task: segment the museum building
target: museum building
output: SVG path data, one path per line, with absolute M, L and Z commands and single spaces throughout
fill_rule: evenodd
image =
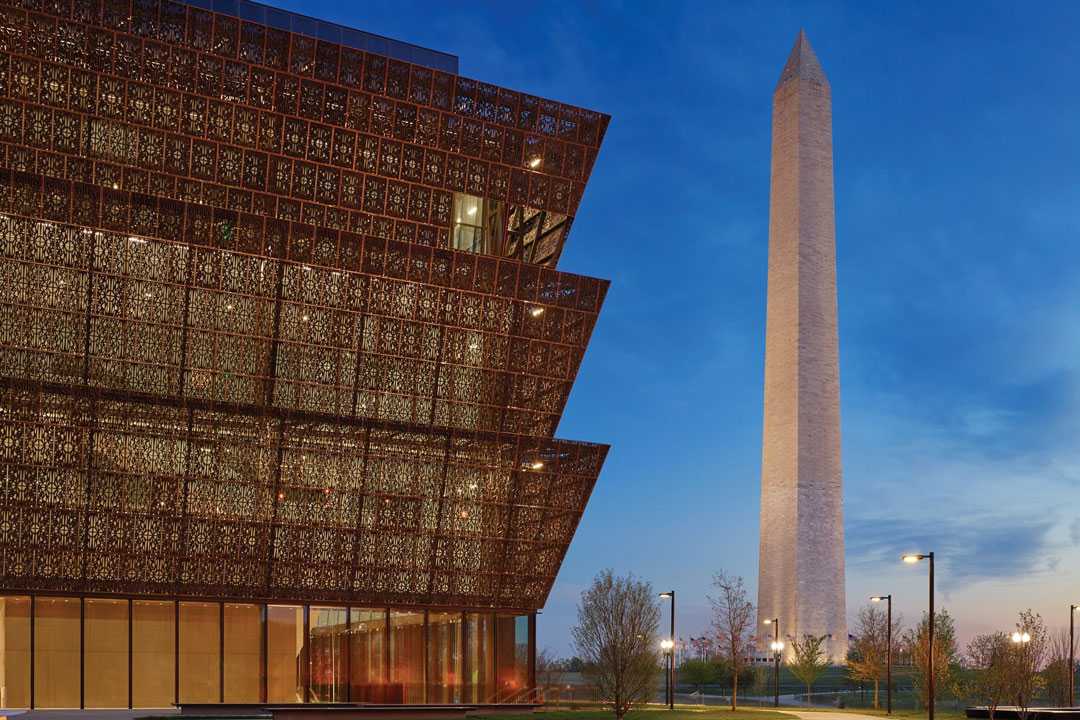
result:
M 608 116 L 461 77 L 456 57 L 243 0 L 0 0 L 0 708 L 149 708 L 184 703 L 514 703 L 535 698 L 535 625 L 605 459 L 607 446 L 553 437 L 609 284 L 560 271 L 555 268 L 607 126 Z

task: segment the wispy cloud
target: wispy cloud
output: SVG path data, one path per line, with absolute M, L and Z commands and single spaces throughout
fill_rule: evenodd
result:
M 860 517 L 847 524 L 847 553 L 849 565 L 856 571 L 863 567 L 896 563 L 901 553 L 933 550 L 942 568 L 941 587 L 946 590 L 984 580 L 1015 578 L 1053 572 L 1056 567 L 1052 531 L 1057 523 L 1053 518 L 1024 519 L 1005 513 L 995 514 L 967 515 L 960 511 L 952 519 L 942 518 L 938 512 L 931 518 Z

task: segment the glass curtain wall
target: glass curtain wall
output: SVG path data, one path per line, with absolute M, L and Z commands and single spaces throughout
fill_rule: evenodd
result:
M 424 629 L 425 621 L 423 612 L 406 612 L 390 611 L 390 676 L 386 702 L 414 704 L 424 703 Z
M 529 635 L 527 615 L 496 615 L 496 645 L 498 702 L 524 701 L 524 695 L 529 687 Z
M 399 611 L 371 608 L 86 598 L 0 596 L 0 708 L 38 707 L 103 709 L 171 707 L 175 703 L 290 703 L 347 702 L 429 704 L 523 702 L 530 698 L 530 616 L 438 611 Z M 80 688 L 80 651 L 82 655 L 83 684 Z
M 85 599 L 84 604 L 84 662 L 86 670 L 84 674 L 84 708 L 119 709 L 128 707 L 128 658 L 129 604 L 127 600 L 102 599 Z
M 132 606 L 132 705 L 138 708 L 168 708 L 175 702 L 175 682 L 176 678 L 175 653 L 175 604 L 170 601 L 133 601 Z
M 426 702 L 435 704 L 460 703 L 462 699 L 462 657 L 461 653 L 462 625 L 462 613 L 428 612 L 428 637 L 427 642 L 428 670 L 427 677 L 428 691 Z
M 386 609 L 350 608 L 349 644 L 349 667 L 350 697 L 353 702 L 387 702 L 385 690 L 386 686 Z
M 491 703 L 496 701 L 494 664 L 493 617 L 485 613 L 467 613 L 466 618 L 466 666 L 468 674 L 465 685 L 465 703 Z
M 220 616 L 221 608 L 219 603 L 181 602 L 179 609 L 180 626 L 179 639 L 179 702 L 184 703 L 220 703 Z
M 348 663 L 349 659 L 348 612 L 346 608 L 311 607 L 309 617 L 310 691 L 309 698 L 310 702 L 345 702 L 348 698 Z
M 28 708 L 30 703 L 30 597 L 0 597 L 0 709 L 17 708 Z
M 267 701 L 271 703 L 302 703 L 304 699 L 304 664 L 305 660 L 304 607 L 271 605 L 267 609 L 267 658 L 268 662 L 267 685 Z
M 40 597 L 35 599 L 34 624 L 34 698 L 36 707 L 62 709 L 79 708 L 81 699 L 80 676 L 80 624 L 81 602 L 78 598 L 56 598 Z
M 256 703 L 261 701 L 264 678 L 262 616 L 261 605 L 226 603 L 224 607 L 224 645 L 223 649 L 224 687 L 224 703 Z

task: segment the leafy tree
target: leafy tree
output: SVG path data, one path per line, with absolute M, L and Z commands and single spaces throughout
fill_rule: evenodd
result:
M 679 669 L 679 677 L 686 682 L 696 686 L 699 693 L 702 693 L 704 685 L 716 682 L 720 675 L 718 666 L 714 663 L 707 661 L 696 659 L 690 659 L 683 662 Z
M 941 610 L 935 613 L 934 642 L 934 661 L 935 699 L 939 699 L 947 693 L 952 685 L 958 663 L 958 653 L 955 635 L 954 621 L 946 610 Z M 917 627 L 906 631 L 904 638 L 910 652 L 914 670 L 913 681 L 919 700 L 923 707 L 929 706 L 929 665 L 930 659 L 929 636 L 929 615 L 925 612 L 922 619 Z
M 658 644 L 657 640 L 660 612 L 651 583 L 636 580 L 633 576 L 615 577 L 611 570 L 605 570 L 596 577 L 590 587 L 582 593 L 578 609 L 578 624 L 571 630 L 577 649 L 584 664 L 585 674 L 596 688 L 602 701 L 613 710 L 617 720 L 621 720 L 632 707 L 645 703 L 654 695 L 659 666 Z
M 828 668 L 829 662 L 824 647 L 829 635 L 816 636 L 811 634 L 804 634 L 799 638 L 791 638 L 791 656 L 788 662 L 788 669 L 796 678 L 803 682 L 806 687 L 808 702 L 812 691 L 812 686 Z
M 584 664 L 580 657 L 575 656 L 566 661 L 566 671 L 572 673 L 582 673 L 584 670 Z
M 716 634 L 721 656 L 731 669 L 732 687 L 731 705 L 732 710 L 736 709 L 740 676 L 747 664 L 747 659 L 753 649 L 754 607 L 747 598 L 747 594 L 742 577 L 730 577 L 722 571 L 714 575 L 713 584 L 718 592 L 717 597 L 709 597 L 713 610 L 713 628 Z
M 967 690 L 973 698 L 986 703 L 990 720 L 994 720 L 996 709 L 1011 695 L 1013 686 L 1012 671 L 1012 649 L 1010 638 L 1003 632 L 975 636 L 967 646 L 968 667 L 971 671 Z
M 889 633 L 888 632 L 888 614 L 877 604 L 870 604 L 860 609 L 857 620 L 856 638 L 850 647 L 847 660 L 850 677 L 855 681 L 873 683 L 873 708 L 879 708 L 879 683 L 887 675 Z M 898 617 L 893 619 L 892 638 L 894 664 L 899 653 L 899 643 L 902 620 Z
M 1031 701 L 1042 687 L 1044 679 L 1039 672 L 1044 665 L 1049 644 L 1049 635 L 1041 616 L 1029 609 L 1020 613 L 1013 640 L 1019 635 L 1027 639 L 1021 642 L 1014 642 L 1013 678 L 1019 716 L 1020 720 L 1028 720 Z

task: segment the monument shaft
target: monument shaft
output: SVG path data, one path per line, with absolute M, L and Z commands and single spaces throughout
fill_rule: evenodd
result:
M 767 311 L 758 610 L 760 619 L 779 618 L 783 638 L 830 634 L 828 653 L 835 660 L 844 660 L 847 645 L 842 494 L 833 168 L 830 85 L 804 35 L 801 31 L 774 93 L 772 134 Z

